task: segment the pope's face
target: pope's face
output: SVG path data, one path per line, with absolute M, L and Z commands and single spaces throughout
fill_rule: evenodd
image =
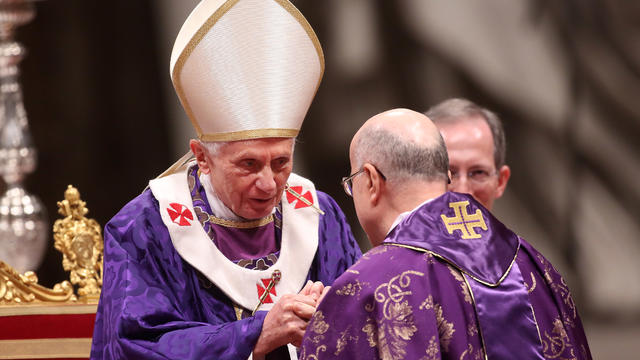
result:
M 220 148 L 217 155 L 212 157 L 207 155 L 208 161 L 211 165 L 209 174 L 214 190 L 222 202 L 237 215 L 247 219 L 258 219 L 269 215 L 280 200 L 287 180 L 292 170 L 293 139 L 268 138 L 260 139 L 230 142 Z
M 437 124 L 446 144 L 452 176 L 452 182 L 447 190 L 463 193 L 469 193 L 489 210 L 493 207 L 494 200 L 502 196 L 509 176 L 509 169 L 505 165 L 500 169 L 496 169 L 494 157 L 494 143 L 490 128 L 482 118 L 476 117 L 469 117 L 453 123 Z

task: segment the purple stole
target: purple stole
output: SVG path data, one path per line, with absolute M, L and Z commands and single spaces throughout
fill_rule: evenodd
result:
M 471 292 L 475 306 L 482 340 L 484 344 L 488 358 L 512 358 L 516 353 L 520 358 L 533 359 L 544 359 L 542 345 L 529 297 L 519 268 L 515 260 L 520 247 L 520 238 L 493 217 L 490 212 L 468 195 L 449 192 L 423 205 L 400 222 L 385 239 L 384 244 L 405 247 L 429 253 L 446 261 L 462 272 Z

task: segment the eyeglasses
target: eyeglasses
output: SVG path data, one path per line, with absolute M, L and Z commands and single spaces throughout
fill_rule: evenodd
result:
M 343 187 L 346 194 L 350 196 L 353 196 L 352 191 L 352 186 L 353 178 L 358 175 L 364 172 L 364 167 L 361 168 L 361 169 L 347 177 L 343 177 L 341 181 L 341 183 Z M 380 175 L 382 179 L 386 181 L 386 177 L 385 176 L 375 165 L 371 164 L 374 168 Z
M 475 169 L 467 172 L 466 177 L 469 182 L 476 185 L 480 185 L 485 183 L 489 181 L 494 176 L 498 174 L 497 170 L 490 171 L 483 169 Z M 451 170 L 451 184 L 455 185 L 456 183 L 460 181 L 461 173 L 457 171 Z

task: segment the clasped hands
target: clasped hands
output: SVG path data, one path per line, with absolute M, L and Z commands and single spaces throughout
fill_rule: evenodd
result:
M 301 341 L 308 323 L 314 313 L 317 306 L 330 288 L 329 286 L 325 287 L 321 282 L 313 282 L 309 280 L 298 294 L 285 294 L 278 300 L 267 314 L 264 320 L 262 330 L 253 352 L 254 358 L 258 358 L 283 345 L 290 343 L 296 346 L 300 346 Z

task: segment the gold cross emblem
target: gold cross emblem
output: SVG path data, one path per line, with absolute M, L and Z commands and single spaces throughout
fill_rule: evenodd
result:
M 487 226 L 485 222 L 480 209 L 477 209 L 474 214 L 467 214 L 467 206 L 469 205 L 469 201 L 461 201 L 449 203 L 449 205 L 454 211 L 455 217 L 446 217 L 443 213 L 441 216 L 443 222 L 449 234 L 453 234 L 453 230 L 459 230 L 462 234 L 461 239 L 472 239 L 481 238 L 481 235 L 475 232 L 475 228 L 478 227 L 484 230 L 487 230 Z

